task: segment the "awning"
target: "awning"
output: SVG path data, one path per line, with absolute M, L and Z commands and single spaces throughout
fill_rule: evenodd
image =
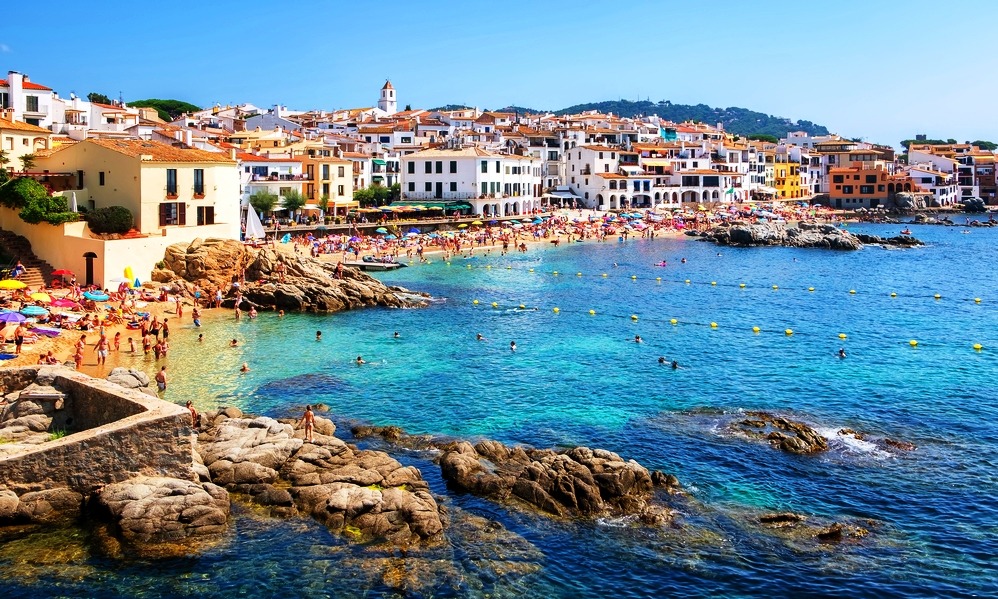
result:
M 375 165 L 379 165 L 383 166 L 386 165 L 386 161 L 382 159 L 372 159 L 372 163 Z
M 775 195 L 778 194 L 778 190 L 774 188 L 767 186 L 760 186 L 754 190 L 760 193 L 771 195 Z
M 643 173 L 643 168 L 638 166 L 623 166 L 623 165 L 618 168 L 626 173 L 631 174 L 639 174 Z
M 555 191 L 541 195 L 542 198 L 559 199 L 582 199 L 577 195 L 569 191 Z
M 671 167 L 673 163 L 673 161 L 669 159 L 657 158 L 648 158 L 643 160 L 642 161 L 643 165 L 648 166 Z
M 406 200 L 399 200 L 392 202 L 391 206 L 421 206 L 425 208 L 438 208 L 446 210 L 469 210 L 473 208 L 468 202 L 455 200 L 447 201 Z

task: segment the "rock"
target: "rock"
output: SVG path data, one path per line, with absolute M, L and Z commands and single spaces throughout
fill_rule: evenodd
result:
M 801 222 L 797 228 L 788 228 L 784 222 L 766 222 L 764 223 L 728 223 L 717 226 L 702 235 L 702 239 L 721 245 L 748 247 L 753 246 L 781 246 L 805 248 L 822 248 L 840 250 L 856 250 L 862 248 L 862 243 L 850 233 L 831 225 L 823 225 Z
M 885 438 L 879 443 L 888 448 L 904 451 L 914 451 L 918 448 L 915 444 L 905 441 L 896 440 L 888 438 Z
M 783 512 L 779 513 L 765 514 L 759 517 L 759 521 L 772 527 L 779 528 L 793 526 L 806 520 L 806 516 L 790 512 Z
M 982 213 L 986 211 L 987 207 L 985 202 L 982 198 L 969 198 L 962 201 L 963 211 L 969 213 Z
M 225 486 L 263 484 L 272 483 L 277 480 L 279 471 L 295 451 L 302 447 L 303 440 L 294 438 L 294 428 L 270 418 L 249 418 L 234 417 L 223 419 L 213 431 L 202 434 L 199 439 L 201 456 L 213 483 Z M 235 408 L 225 408 L 216 418 L 224 418 L 225 413 L 236 413 L 242 416 L 242 412 Z
M 816 533 L 816 537 L 820 540 L 828 542 L 832 542 L 841 541 L 843 537 L 843 526 L 838 523 L 833 523 L 832 525 Z
M 282 253 L 273 248 L 253 249 L 233 240 L 208 239 L 171 245 L 166 249 L 163 270 L 156 275 L 157 279 L 180 287 L 188 293 L 197 283 L 207 294 L 219 289 L 228 294 L 239 279 L 240 270 L 245 268 L 245 282 L 240 288 L 245 304 L 263 309 L 319 311 L 338 311 L 366 306 L 415 307 L 426 304 L 418 295 L 402 289 L 389 288 L 379 281 L 354 268 L 344 268 L 342 278 L 337 277 L 333 265 L 309 257 Z M 274 267 L 283 262 L 286 272 L 283 282 L 278 280 Z M 231 306 L 234 300 L 229 298 L 224 305 Z
M 0 491 L 0 525 L 9 524 L 16 521 L 17 508 L 19 504 L 19 497 L 12 491 L 4 489 Z
M 766 429 L 761 433 L 772 445 L 790 453 L 805 454 L 820 452 L 828 449 L 828 444 L 826 439 L 804 423 L 764 412 L 749 412 L 750 419 L 740 421 L 736 426 L 759 428 L 760 421 Z M 734 429 L 754 437 L 761 434 L 754 430 Z
M 225 490 L 212 484 L 162 477 L 139 477 L 106 486 L 97 497 L 99 508 L 109 524 L 105 533 L 118 539 L 125 550 L 143 557 L 159 557 L 183 555 L 199 549 L 207 542 L 214 542 L 226 531 L 229 511 L 229 498 Z
M 83 495 L 67 488 L 54 488 L 25 494 L 20 496 L 15 516 L 19 521 L 48 524 L 59 523 L 69 523 L 79 518 L 83 507 Z
M 120 367 L 115 367 L 105 379 L 109 381 L 129 389 L 148 387 L 151 382 L 147 374 L 139 370 Z
M 483 441 L 474 446 L 462 440 L 448 446 L 440 458 L 442 476 L 450 485 L 467 492 L 501 501 L 514 498 L 553 516 L 591 518 L 603 516 L 637 515 L 649 522 L 660 522 L 668 512 L 653 503 L 652 491 L 655 484 L 678 489 L 678 480 L 663 473 L 652 474 L 634 461 L 625 461 L 616 454 L 604 450 L 579 447 L 562 452 L 522 448 L 508 448 L 495 441 Z

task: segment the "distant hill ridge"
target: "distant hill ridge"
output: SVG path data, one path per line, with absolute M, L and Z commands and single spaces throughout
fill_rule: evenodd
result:
M 617 116 L 631 118 L 655 114 L 664 119 L 678 123 L 686 121 L 699 121 L 713 126 L 720 122 L 727 132 L 742 135 L 770 135 L 781 138 L 791 131 L 804 131 L 811 135 L 829 135 L 827 127 L 805 120 L 794 121 L 787 118 L 774 116 L 740 107 L 714 108 L 704 104 L 691 105 L 675 104 L 664 100 L 659 102 L 618 100 L 580 104 L 554 111 L 541 110 L 519 106 L 509 106 L 495 110 L 498 112 L 537 113 L 553 112 L 557 115 L 575 114 L 594 110 L 604 113 L 612 113 Z M 456 110 L 469 107 L 457 105 L 450 105 L 431 110 Z

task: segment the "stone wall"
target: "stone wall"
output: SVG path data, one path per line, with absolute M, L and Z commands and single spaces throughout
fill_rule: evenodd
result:
M 78 432 L 0 458 L 0 485 L 19 494 L 59 487 L 67 487 L 86 496 L 105 485 L 130 479 L 139 475 L 171 477 L 196 480 L 192 470 L 193 442 L 190 413 L 186 408 L 61 367 L 36 367 L 0 370 L 0 387 L 10 390 L 23 387 L 25 382 L 51 385 L 72 397 L 65 403 L 72 412 L 73 422 L 70 428 Z

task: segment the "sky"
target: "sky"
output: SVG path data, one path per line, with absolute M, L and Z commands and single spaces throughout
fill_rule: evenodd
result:
M 386 77 L 391 79 L 402 107 L 429 108 L 452 103 L 493 109 L 509 105 L 555 110 L 579 103 L 621 99 L 743 107 L 774 115 L 813 121 L 845 136 L 894 145 L 919 133 L 942 139 L 998 141 L 998 59 L 995 52 L 998 5 L 994 0 L 835 0 L 794 2 L 761 0 L 583 2 L 555 0 L 455 1 L 239 1 L 147 3 L 49 0 L 43 12 L 29 2 L 11 2 L 0 19 L 0 77 L 14 69 L 62 94 L 98 92 L 127 100 L 174 97 L 201 106 L 249 102 L 265 108 L 279 103 L 295 110 L 374 106 Z

